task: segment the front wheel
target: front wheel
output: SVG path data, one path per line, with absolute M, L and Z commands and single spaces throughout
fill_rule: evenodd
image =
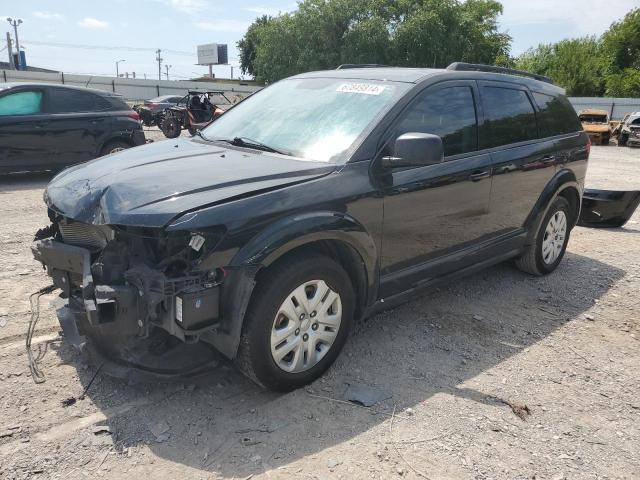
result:
M 257 383 L 267 388 L 278 391 L 290 391 L 309 383 L 321 376 L 335 360 L 343 347 L 353 320 L 355 303 L 354 291 L 349 277 L 339 264 L 327 257 L 310 253 L 305 255 L 295 255 L 277 264 L 263 274 L 259 280 L 247 313 L 236 363 L 242 372 Z
M 572 212 L 568 201 L 562 197 L 557 197 L 551 205 L 536 235 L 535 240 L 532 245 L 528 246 L 523 255 L 516 260 L 516 264 L 519 269 L 528 273 L 539 276 L 551 273 L 556 269 L 564 256 L 570 235 Z

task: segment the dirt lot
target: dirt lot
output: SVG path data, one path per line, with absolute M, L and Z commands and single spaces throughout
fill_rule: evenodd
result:
M 640 210 L 624 229 L 606 230 L 574 229 L 565 261 L 554 275 L 535 279 L 503 264 L 415 299 L 406 305 L 359 323 L 339 360 L 326 376 L 308 388 L 284 396 L 262 391 L 222 362 L 213 374 L 195 383 L 129 384 L 100 374 L 84 400 L 64 408 L 62 400 L 80 394 L 96 369 L 58 337 L 55 294 L 42 298 L 42 318 L 36 334 L 39 347 L 48 347 L 41 363 L 47 382 L 37 385 L 31 380 L 24 345 L 29 312 L 28 294 L 49 283 L 40 266 L 32 260 L 29 249 L 33 233 L 48 222 L 41 198 L 48 176 L 23 176 L 0 180 L 0 460 L 0 478 L 145 478 L 162 479 L 259 478 L 345 478 L 517 479 L 640 478 Z M 640 189 L 640 151 L 613 147 L 594 147 L 587 184 L 594 187 Z M 341 402 L 348 383 L 363 383 L 390 393 L 392 397 L 369 409 Z M 508 404 L 528 407 L 530 414 L 521 420 Z

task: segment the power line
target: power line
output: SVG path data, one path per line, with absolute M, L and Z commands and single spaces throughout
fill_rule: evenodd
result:
M 120 46 L 106 46 L 96 45 L 76 44 L 72 44 L 53 42 L 32 41 L 27 40 L 22 42 L 33 45 L 35 45 L 64 48 L 90 49 L 99 50 L 145 52 L 157 52 L 157 48 L 136 47 Z M 162 49 L 162 51 L 168 53 L 176 55 L 196 56 L 194 52 L 189 52 L 176 50 Z

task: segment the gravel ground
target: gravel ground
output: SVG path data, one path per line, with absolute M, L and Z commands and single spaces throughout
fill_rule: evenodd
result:
M 359 323 L 335 366 L 323 378 L 307 388 L 283 396 L 259 390 L 223 361 L 214 373 L 194 383 L 129 384 L 100 374 L 84 399 L 64 408 L 62 400 L 82 393 L 96 369 L 57 336 L 56 295 L 42 297 L 42 314 L 36 335 L 46 381 L 38 386 L 31 379 L 24 347 L 29 310 L 28 294 L 50 282 L 28 251 L 34 232 L 48 223 L 41 197 L 48 175 L 0 178 L 0 477 L 8 479 L 37 478 L 77 479 L 102 477 L 115 479 L 312 478 L 549 479 L 640 478 L 640 210 L 623 230 L 574 229 L 565 260 L 553 276 L 532 278 L 504 264 L 425 294 L 400 307 Z M 615 189 L 640 189 L 640 150 L 594 146 L 587 185 Z M 368 409 L 340 401 L 349 383 L 362 383 L 390 393 L 391 397 Z

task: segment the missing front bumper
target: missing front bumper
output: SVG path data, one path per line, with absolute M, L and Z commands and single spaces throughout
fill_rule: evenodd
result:
M 219 315 L 219 286 L 202 282 L 202 277 L 198 275 L 176 278 L 169 278 L 159 271 L 143 265 L 132 267 L 127 270 L 121 283 L 109 285 L 96 284 L 92 270 L 92 252 L 86 248 L 70 245 L 49 238 L 36 241 L 32 247 L 34 258 L 42 263 L 58 288 L 62 290 L 61 296 L 69 300 L 69 306 L 76 319 L 79 331 L 88 330 L 106 337 L 147 336 L 153 327 L 158 327 L 185 342 L 197 343 L 201 334 L 216 327 Z M 181 307 L 178 312 L 175 305 L 179 303 Z

